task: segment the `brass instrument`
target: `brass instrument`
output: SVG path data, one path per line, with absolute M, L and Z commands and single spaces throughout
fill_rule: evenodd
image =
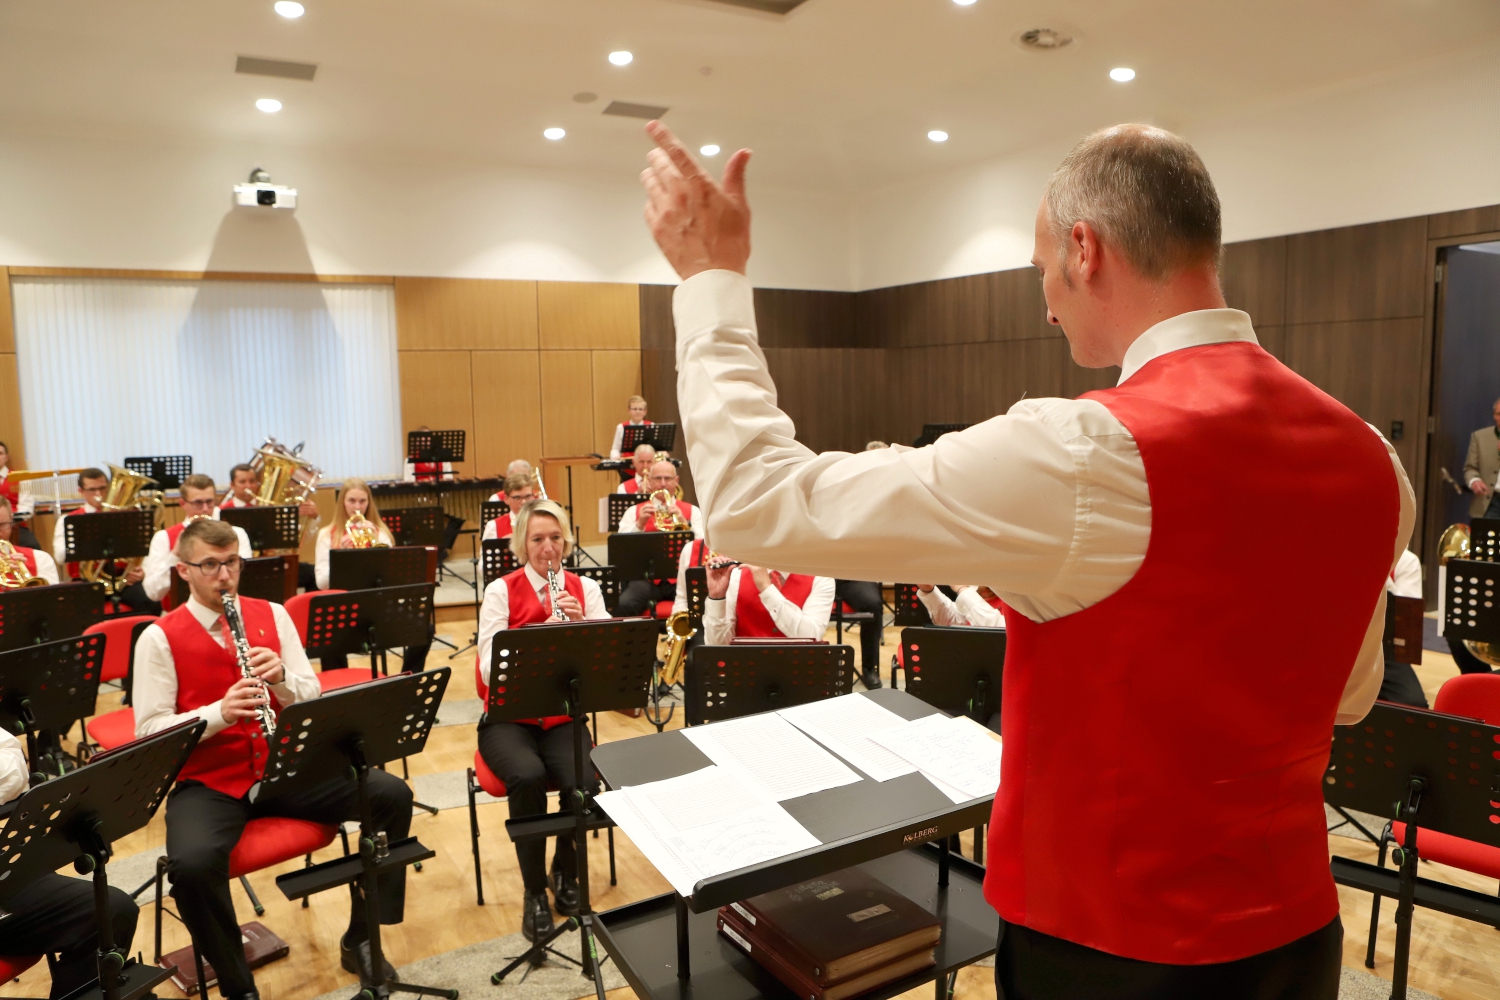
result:
M 562 622 L 568 620 L 566 612 L 559 605 L 559 599 L 565 592 L 557 572 L 549 564 L 547 571 L 547 581 L 552 607 L 551 621 Z
M 105 511 L 117 511 L 143 508 L 147 506 L 163 507 L 160 491 L 148 491 L 144 487 L 157 485 L 155 480 L 110 463 L 111 478 L 100 507 Z M 104 584 L 106 595 L 115 596 L 126 588 L 124 575 L 114 576 L 106 572 L 107 560 L 91 560 L 79 563 L 80 576 L 87 582 Z M 143 560 L 140 556 L 126 560 L 127 572 L 140 566 Z
M 260 478 L 260 486 L 252 503 L 257 506 L 298 506 L 312 499 L 322 475 L 322 470 L 300 457 L 301 445 L 289 450 L 272 436 L 256 453 L 249 464 Z M 306 534 L 314 519 L 303 518 L 302 533 Z
M 234 642 L 237 661 L 242 677 L 255 679 L 261 688 L 264 701 L 256 710 L 256 717 L 265 738 L 269 742 L 274 739 L 276 727 L 276 714 L 270 703 L 271 697 L 268 686 L 253 674 L 250 664 L 250 649 L 236 594 L 224 590 L 221 594 L 224 618 Z
M 691 525 L 683 516 L 671 494 L 663 488 L 651 494 L 650 498 L 653 505 L 652 513 L 656 530 L 664 532 L 691 530 Z
M 0 539 L 0 589 L 13 589 L 46 586 L 48 581 L 31 574 L 26 564 L 9 541 Z
M 359 549 L 366 549 L 378 547 L 388 547 L 385 543 L 379 542 L 379 529 L 374 523 L 365 518 L 361 512 L 357 511 L 348 518 L 345 527 L 345 534 L 351 541 L 351 547 Z
M 1471 554 L 1471 532 L 1469 526 L 1461 523 L 1456 523 L 1446 528 L 1439 540 L 1440 555 L 1438 564 L 1443 567 L 1452 559 L 1468 559 Z M 1478 659 L 1492 666 L 1500 666 L 1500 643 L 1495 643 L 1464 640 L 1464 646 Z
M 661 682 L 668 685 L 679 684 L 682 680 L 688 641 L 695 635 L 697 630 L 691 623 L 687 611 L 680 611 L 670 616 L 666 623 L 667 654 L 660 674 Z
M 540 463 L 537 466 L 533 467 L 532 474 L 535 487 L 538 498 L 544 500 L 550 499 L 547 494 L 542 478 Z

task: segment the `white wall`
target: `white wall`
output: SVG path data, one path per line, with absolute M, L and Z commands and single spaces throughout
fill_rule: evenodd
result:
M 445 160 L 378 160 L 362 155 L 214 141 L 147 141 L 0 131 L 0 265 L 289 272 L 647 282 L 675 281 L 641 220 L 644 195 L 634 176 L 570 173 Z M 755 281 L 766 286 L 846 289 L 852 286 L 847 208 L 826 196 L 763 188 L 757 191 Z M 300 191 L 296 212 L 232 208 L 230 190 L 257 164 Z
M 1500 48 L 1492 45 L 1456 57 L 1407 67 L 1351 84 L 1237 109 L 1205 122 L 1161 122 L 1192 140 L 1214 176 L 1223 203 L 1226 241 L 1243 240 L 1500 203 Z M 857 288 L 872 288 L 1019 267 L 1030 261 L 1036 207 L 1046 178 L 1077 137 L 1069 137 L 1015 155 L 900 183 L 857 196 L 855 210 L 855 278 Z

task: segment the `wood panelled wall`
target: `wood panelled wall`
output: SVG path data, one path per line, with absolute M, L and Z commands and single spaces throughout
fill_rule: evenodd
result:
M 9 469 L 25 470 L 25 445 L 23 433 L 17 362 L 13 326 L 13 313 L 10 292 L 9 271 L 0 266 L 0 441 L 6 444 L 10 452 Z

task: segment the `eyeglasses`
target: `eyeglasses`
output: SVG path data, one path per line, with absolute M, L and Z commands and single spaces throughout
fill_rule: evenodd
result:
M 221 570 L 227 568 L 231 575 L 240 571 L 243 564 L 242 558 L 238 556 L 233 556 L 228 559 L 221 561 L 217 559 L 206 559 L 196 563 L 183 561 L 183 565 L 193 566 L 205 575 L 210 577 L 218 575 Z

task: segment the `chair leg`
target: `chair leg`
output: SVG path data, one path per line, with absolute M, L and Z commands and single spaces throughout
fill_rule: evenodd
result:
M 240 883 L 250 900 L 257 916 L 263 916 L 265 911 L 263 905 L 256 894 L 248 880 L 248 876 L 242 875 L 239 879 Z
M 198 980 L 198 991 L 200 996 L 206 999 L 208 995 L 208 991 L 203 960 L 200 952 L 195 943 L 192 945 L 195 964 Z
M 468 768 L 467 775 L 468 804 L 471 834 L 471 845 L 475 872 L 477 905 L 484 905 L 482 885 L 482 874 L 479 843 L 480 834 L 477 819 L 476 792 L 475 772 L 473 768 Z
M 1375 969 L 1375 955 L 1379 916 L 1382 896 L 1374 892 L 1371 905 L 1371 916 L 1369 928 L 1366 954 L 1364 963 L 1366 968 Z M 1379 847 L 1379 854 L 1377 867 L 1384 868 L 1391 829 L 1389 822 L 1382 831 Z
M 610 868 L 610 886 L 617 886 L 615 850 L 613 832 L 614 826 L 607 827 L 608 849 Z
M 154 961 L 159 964 L 162 956 L 162 916 L 164 903 L 163 896 L 166 862 L 166 858 L 163 856 L 158 859 L 156 867 L 155 890 L 155 926 Z
M 303 895 L 301 906 L 305 909 L 309 907 L 310 903 L 309 904 L 310 896 Z M 310 853 L 305 856 L 305 868 L 312 866 L 312 854 Z

